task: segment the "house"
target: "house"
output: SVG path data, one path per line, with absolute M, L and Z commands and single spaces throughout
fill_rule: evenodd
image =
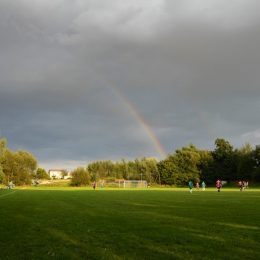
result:
M 50 178 L 55 179 L 59 179 L 63 178 L 62 174 L 62 170 L 56 169 L 50 169 L 48 172 L 48 173 L 50 177 Z

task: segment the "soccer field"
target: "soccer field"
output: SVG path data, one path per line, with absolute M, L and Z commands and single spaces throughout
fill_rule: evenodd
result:
M 217 193 L 216 189 L 194 190 L 191 195 L 188 189 L 116 189 L 92 190 L 88 188 L 39 188 L 4 190 L 0 190 L 0 207 L 1 211 L 0 234 L 0 259 L 129 259 L 255 259 L 260 259 L 259 247 L 260 243 L 260 191 L 251 189 L 241 192 L 237 189 L 222 189 L 221 193 Z

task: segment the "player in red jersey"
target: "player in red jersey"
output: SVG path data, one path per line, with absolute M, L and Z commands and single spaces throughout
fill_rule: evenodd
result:
M 221 185 L 221 181 L 219 180 L 217 180 L 216 185 L 218 193 L 220 192 Z
M 240 181 L 238 182 L 238 186 L 240 190 L 241 192 L 243 188 L 243 183 Z

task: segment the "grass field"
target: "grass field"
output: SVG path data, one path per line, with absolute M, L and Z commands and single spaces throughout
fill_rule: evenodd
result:
M 241 192 L 237 189 L 230 189 L 224 188 L 219 195 L 214 188 L 196 191 L 195 189 L 191 195 L 188 189 L 159 189 L 141 190 L 107 189 L 94 191 L 89 188 L 43 187 L 23 189 L 0 190 L 0 259 L 117 259 L 226 259 L 260 259 L 260 191 L 251 189 Z

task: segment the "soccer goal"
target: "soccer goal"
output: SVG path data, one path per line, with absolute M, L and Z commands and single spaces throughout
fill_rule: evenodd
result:
M 124 180 L 123 183 L 123 188 L 147 188 L 147 181 L 135 180 Z

